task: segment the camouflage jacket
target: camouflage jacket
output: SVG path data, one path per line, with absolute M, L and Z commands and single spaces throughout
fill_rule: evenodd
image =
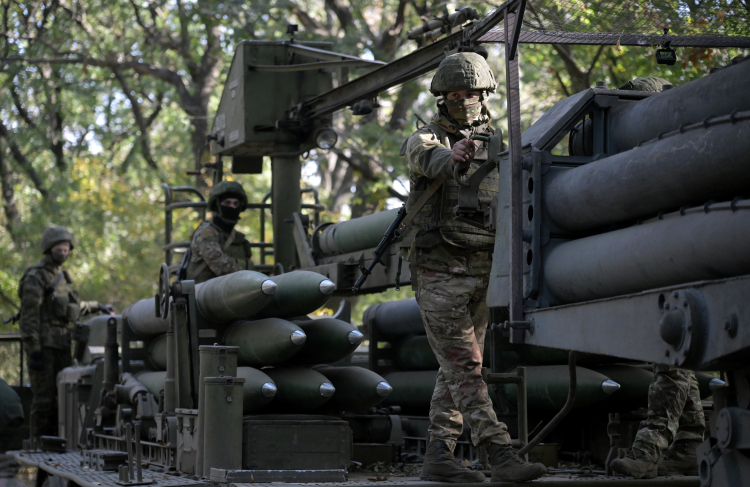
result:
M 407 203 L 407 212 L 433 180 L 438 179 L 445 181 L 439 190 L 429 199 L 416 216 L 401 243 L 402 250 L 407 248 L 411 257 L 415 248 L 427 248 L 444 243 L 472 250 L 486 250 L 494 246 L 494 233 L 471 226 L 453 219 L 453 209 L 457 203 L 458 186 L 454 179 L 451 152 L 452 145 L 461 140 L 480 133 L 495 133 L 489 126 L 491 119 L 485 108 L 482 116 L 473 127 L 462 127 L 455 124 L 440 111 L 430 123 L 420 128 L 405 141 L 400 154 L 407 156 L 410 172 L 410 194 Z M 490 199 L 496 197 L 498 189 L 498 174 L 495 169 L 481 184 L 479 197 Z M 486 150 L 483 143 L 479 143 L 479 147 L 471 164 L 464 170 L 465 174 L 472 174 L 487 157 Z
M 249 242 L 242 233 L 235 230 L 227 232 L 211 221 L 205 221 L 198 227 L 193 235 L 190 250 L 191 254 L 187 272 L 187 279 L 193 279 L 197 283 L 204 282 L 210 279 L 242 270 L 252 270 L 254 265 L 251 259 L 251 248 Z
M 72 281 L 68 273 L 55 263 L 48 254 L 40 262 L 27 268 L 20 282 L 18 293 L 21 303 L 19 325 L 28 353 L 40 351 L 42 347 L 69 350 L 71 343 L 71 324 L 80 317 L 80 303 L 77 291 L 72 288 Z

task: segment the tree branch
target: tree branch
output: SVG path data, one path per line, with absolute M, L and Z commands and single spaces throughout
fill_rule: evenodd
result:
M 180 96 L 183 107 L 188 114 L 193 115 L 198 114 L 191 112 L 194 102 L 193 98 L 183 77 L 175 71 L 167 68 L 147 63 L 135 61 L 127 61 L 105 60 L 79 56 L 75 57 L 66 57 L 38 58 L 22 56 L 12 56 L 0 57 L 0 62 L 11 63 L 46 64 L 77 64 L 114 69 L 127 70 L 131 69 L 140 74 L 149 75 L 169 83 L 175 87 L 179 96 Z
M 113 68 L 113 72 L 120 83 L 124 94 L 130 103 L 133 114 L 140 131 L 139 138 L 141 148 L 141 152 L 148 165 L 156 170 L 157 166 L 154 160 L 150 148 L 150 144 L 149 129 L 143 114 L 140 104 L 137 99 L 133 94 L 126 79 L 123 75 L 121 71 Z
M 0 119 L 0 137 L 3 137 L 7 142 L 11 153 L 20 166 L 34 184 L 38 192 L 46 199 L 49 197 L 49 192 L 44 186 L 41 178 L 26 157 L 21 151 L 17 144 L 8 137 L 9 132 L 3 122 Z
M 5 226 L 14 243 L 18 243 L 15 231 L 15 225 L 20 222 L 20 218 L 16 203 L 13 182 L 13 174 L 11 169 L 4 157 L 4 150 L 0 146 L 0 195 L 6 217 L 6 222 Z

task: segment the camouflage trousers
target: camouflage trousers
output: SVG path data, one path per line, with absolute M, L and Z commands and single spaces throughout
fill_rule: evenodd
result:
M 472 444 L 476 445 L 487 442 L 509 445 L 510 439 L 506 425 L 498 421 L 481 372 L 488 312 L 485 300 L 491 262 L 491 258 L 487 252 L 452 252 L 451 256 L 446 255 L 444 248 L 434 248 L 420 252 L 412 269 L 415 294 L 425 326 L 428 340 L 440 366 L 430 408 L 429 439 L 438 439 L 446 442 L 453 448 L 462 431 L 464 419 L 471 429 Z
M 650 456 L 654 462 L 659 462 L 665 452 L 673 442 L 688 441 L 697 444 L 703 441 L 705 429 L 705 420 L 696 377 L 692 371 L 656 364 L 652 382 L 649 389 L 647 419 L 641 422 L 633 446 Z
M 70 366 L 72 361 L 70 350 L 61 350 L 44 347 L 42 351 L 43 357 L 43 370 L 33 370 L 29 368 L 29 378 L 33 396 L 30 413 L 31 421 L 31 437 L 37 437 L 44 435 L 57 436 L 58 432 L 57 374 L 66 367 Z

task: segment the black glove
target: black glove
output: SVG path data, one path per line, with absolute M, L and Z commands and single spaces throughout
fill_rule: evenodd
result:
M 27 363 L 29 369 L 35 371 L 43 371 L 45 367 L 44 359 L 44 355 L 41 351 L 32 352 L 29 356 L 28 365 Z
M 99 311 L 100 311 L 104 313 L 112 315 L 115 314 L 114 309 L 112 304 L 107 303 L 105 304 L 99 303 Z

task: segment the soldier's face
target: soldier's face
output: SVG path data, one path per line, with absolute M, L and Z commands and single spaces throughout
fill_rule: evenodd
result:
M 450 92 L 446 95 L 446 99 L 451 100 L 470 100 L 476 98 L 478 99 L 481 95 L 481 91 L 471 90 L 461 90 L 459 91 Z
M 56 262 L 60 264 L 64 263 L 67 259 L 69 255 L 70 251 L 70 246 L 69 242 L 63 242 L 55 245 L 50 249 L 50 253 L 52 257 Z
M 240 200 L 235 198 L 227 198 L 223 200 L 222 200 L 220 204 L 227 207 L 234 208 L 239 208 L 241 204 Z

